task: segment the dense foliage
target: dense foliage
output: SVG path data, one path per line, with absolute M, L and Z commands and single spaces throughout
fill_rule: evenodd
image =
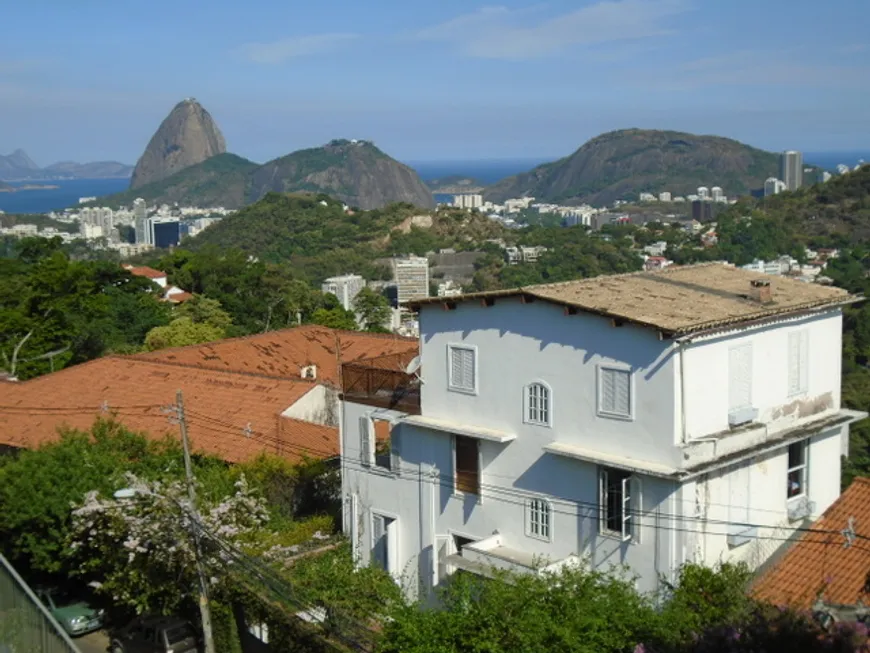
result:
M 97 357 L 114 350 L 141 345 L 148 331 L 169 321 L 169 307 L 158 300 L 151 281 L 131 275 L 114 262 L 72 260 L 62 247 L 59 239 L 23 239 L 17 243 L 13 252 L 15 258 L 0 258 L 0 368 L 23 379 Z

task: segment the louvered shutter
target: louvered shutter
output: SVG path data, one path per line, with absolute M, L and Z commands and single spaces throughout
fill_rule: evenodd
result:
M 607 532 L 608 489 L 608 474 L 606 470 L 602 469 L 599 474 L 599 532 Z
M 631 412 L 630 395 L 630 374 L 628 371 L 612 371 L 613 378 L 614 394 L 614 413 L 625 416 L 630 416 Z
M 363 465 L 370 466 L 373 460 L 373 452 L 372 431 L 370 421 L 368 417 L 364 416 L 359 418 L 360 444 L 360 460 Z
M 464 350 L 456 348 L 451 348 L 451 361 L 450 382 L 453 387 L 461 388 L 464 387 L 462 354 Z
M 729 410 L 735 410 L 751 407 L 752 403 L 752 346 L 748 344 L 729 349 Z
M 790 396 L 799 394 L 805 392 L 808 386 L 808 334 L 806 331 L 790 332 L 788 342 L 788 393 Z
M 387 543 L 385 517 L 378 515 L 373 515 L 372 520 L 372 525 L 373 529 L 372 534 L 372 557 L 376 565 L 382 569 L 387 570 Z
M 615 372 L 609 369 L 600 369 L 601 400 L 601 411 L 611 413 L 615 413 L 616 403 Z
M 350 495 L 349 518 L 353 560 L 355 564 L 360 564 L 360 557 L 359 553 L 361 548 L 359 528 L 359 499 L 356 493 Z
M 475 375 L 474 354 L 473 350 L 463 349 L 460 350 L 461 354 L 462 382 L 461 388 L 468 390 L 475 390 Z

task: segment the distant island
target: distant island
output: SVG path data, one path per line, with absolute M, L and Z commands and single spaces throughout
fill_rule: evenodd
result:
M 42 168 L 31 159 L 24 150 L 19 149 L 8 155 L 0 155 L 0 180 L 9 181 L 31 181 L 61 179 L 90 179 L 113 178 L 128 178 L 132 175 L 133 167 L 125 164 L 113 161 L 105 161 L 86 163 L 82 164 L 70 161 L 58 162 Z
M 446 194 L 479 193 L 484 190 L 484 185 L 475 179 L 459 175 L 452 175 L 430 180 L 425 183 L 433 193 Z
M 20 191 L 39 190 L 52 190 L 60 188 L 56 185 L 32 184 L 28 184 L 20 186 L 13 186 L 0 182 L 0 192 L 11 193 Z

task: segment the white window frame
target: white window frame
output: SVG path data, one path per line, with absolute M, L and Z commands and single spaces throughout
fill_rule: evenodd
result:
M 609 364 L 597 365 L 596 401 L 597 415 L 601 417 L 630 421 L 634 421 L 635 407 L 635 391 L 634 374 L 630 367 L 619 365 Z M 608 372 L 626 374 L 628 378 L 628 413 L 626 414 L 605 410 L 603 407 L 603 387 L 604 375 Z
M 524 421 L 529 424 L 548 427 L 552 427 L 553 413 L 553 392 L 551 386 L 545 382 L 540 380 L 535 380 L 524 387 L 523 397 L 524 411 Z M 543 392 L 543 400 L 545 403 L 542 408 L 541 394 L 537 398 L 537 402 L 536 415 L 532 408 L 533 390 L 538 389 Z M 541 413 L 544 413 L 544 418 L 541 420 Z
M 552 542 L 553 538 L 553 510 L 552 503 L 547 499 L 538 497 L 526 499 L 525 514 L 526 536 L 548 542 Z
M 788 335 L 787 366 L 787 396 L 791 398 L 803 395 L 808 392 L 809 378 L 809 331 L 805 329 L 792 331 Z M 792 359 L 797 355 L 797 360 Z
M 460 498 L 467 496 L 475 496 L 478 504 L 482 503 L 483 488 L 482 465 L 482 443 L 479 439 L 464 435 L 458 435 L 454 434 L 450 436 L 451 442 L 452 472 L 453 479 L 452 484 L 453 496 Z M 477 447 L 478 493 L 475 495 L 459 489 L 457 479 L 457 464 L 456 447 L 457 437 L 462 437 L 476 441 Z
M 600 467 L 599 472 L 599 533 L 604 536 L 616 537 L 625 542 L 640 543 L 640 533 L 642 502 L 642 483 L 639 477 L 630 473 L 621 480 L 621 487 L 622 501 L 620 518 L 621 526 L 619 531 L 608 528 L 607 511 L 608 497 L 607 492 L 609 472 L 626 472 L 613 468 Z
M 378 518 L 391 520 L 391 523 L 385 527 L 385 531 L 387 538 L 387 549 L 386 554 L 387 572 L 396 579 L 400 578 L 399 561 L 399 520 L 398 515 L 385 511 L 373 509 L 370 512 L 369 527 L 370 531 L 369 542 L 369 554 L 371 557 L 375 544 L 375 534 L 374 521 Z M 370 564 L 374 562 L 373 558 L 370 558 Z
M 447 345 L 447 364 L 448 390 L 459 393 L 473 395 L 478 394 L 479 380 L 478 350 L 477 346 L 458 343 L 451 343 Z M 453 377 L 453 352 L 456 350 L 462 350 L 471 351 L 473 358 L 473 388 L 469 388 L 455 385 Z
M 788 445 L 786 452 L 786 463 L 787 467 L 786 480 L 786 498 L 789 502 L 798 500 L 808 496 L 808 476 L 809 454 L 809 440 L 801 440 Z M 795 471 L 800 471 L 800 493 L 790 496 L 789 477 Z M 802 451 L 802 462 L 795 466 L 789 467 L 789 457 L 790 451 L 793 446 L 799 446 Z

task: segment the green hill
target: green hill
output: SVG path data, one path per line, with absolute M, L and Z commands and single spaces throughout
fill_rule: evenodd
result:
M 484 194 L 487 199 L 500 202 L 512 197 L 534 196 L 537 200 L 570 203 L 586 202 L 598 206 L 608 205 L 618 199 L 636 200 L 639 193 L 669 191 L 675 196 L 693 193 L 700 186 L 720 186 L 728 196 L 746 195 L 750 190 L 762 187 L 765 179 L 778 174 L 779 155 L 751 147 L 734 140 L 715 136 L 701 136 L 680 132 L 636 129 L 628 129 L 606 133 L 589 141 L 570 156 L 503 180 L 488 188 Z
M 365 211 L 345 211 L 341 202 L 324 195 L 268 193 L 263 199 L 238 211 L 184 242 L 183 247 L 194 250 L 236 248 L 262 261 L 272 263 L 285 262 L 307 280 L 318 283 L 325 277 L 354 271 L 369 278 L 389 278 L 377 262 L 392 255 L 412 253 L 421 255 L 444 248 L 467 250 L 479 248 L 486 239 L 506 237 L 507 230 L 485 216 L 451 209 L 427 212 L 407 203 L 395 203 L 380 209 Z
M 405 202 L 424 208 L 434 208 L 434 199 L 430 191 L 414 170 L 390 157 L 369 142 L 337 139 L 322 147 L 301 150 L 267 163 L 254 172 L 251 178 L 249 198 L 253 202 L 269 192 L 300 192 L 326 193 L 353 207 L 373 209 L 397 202 Z
M 143 198 L 150 204 L 172 204 L 176 203 L 206 207 L 240 208 L 244 203 L 247 195 L 250 173 L 257 168 L 257 164 L 234 154 L 225 153 L 210 158 L 200 163 L 186 168 L 165 179 L 147 184 L 138 188 L 99 198 L 91 204 L 116 208 L 120 206 L 131 206 L 135 198 Z

